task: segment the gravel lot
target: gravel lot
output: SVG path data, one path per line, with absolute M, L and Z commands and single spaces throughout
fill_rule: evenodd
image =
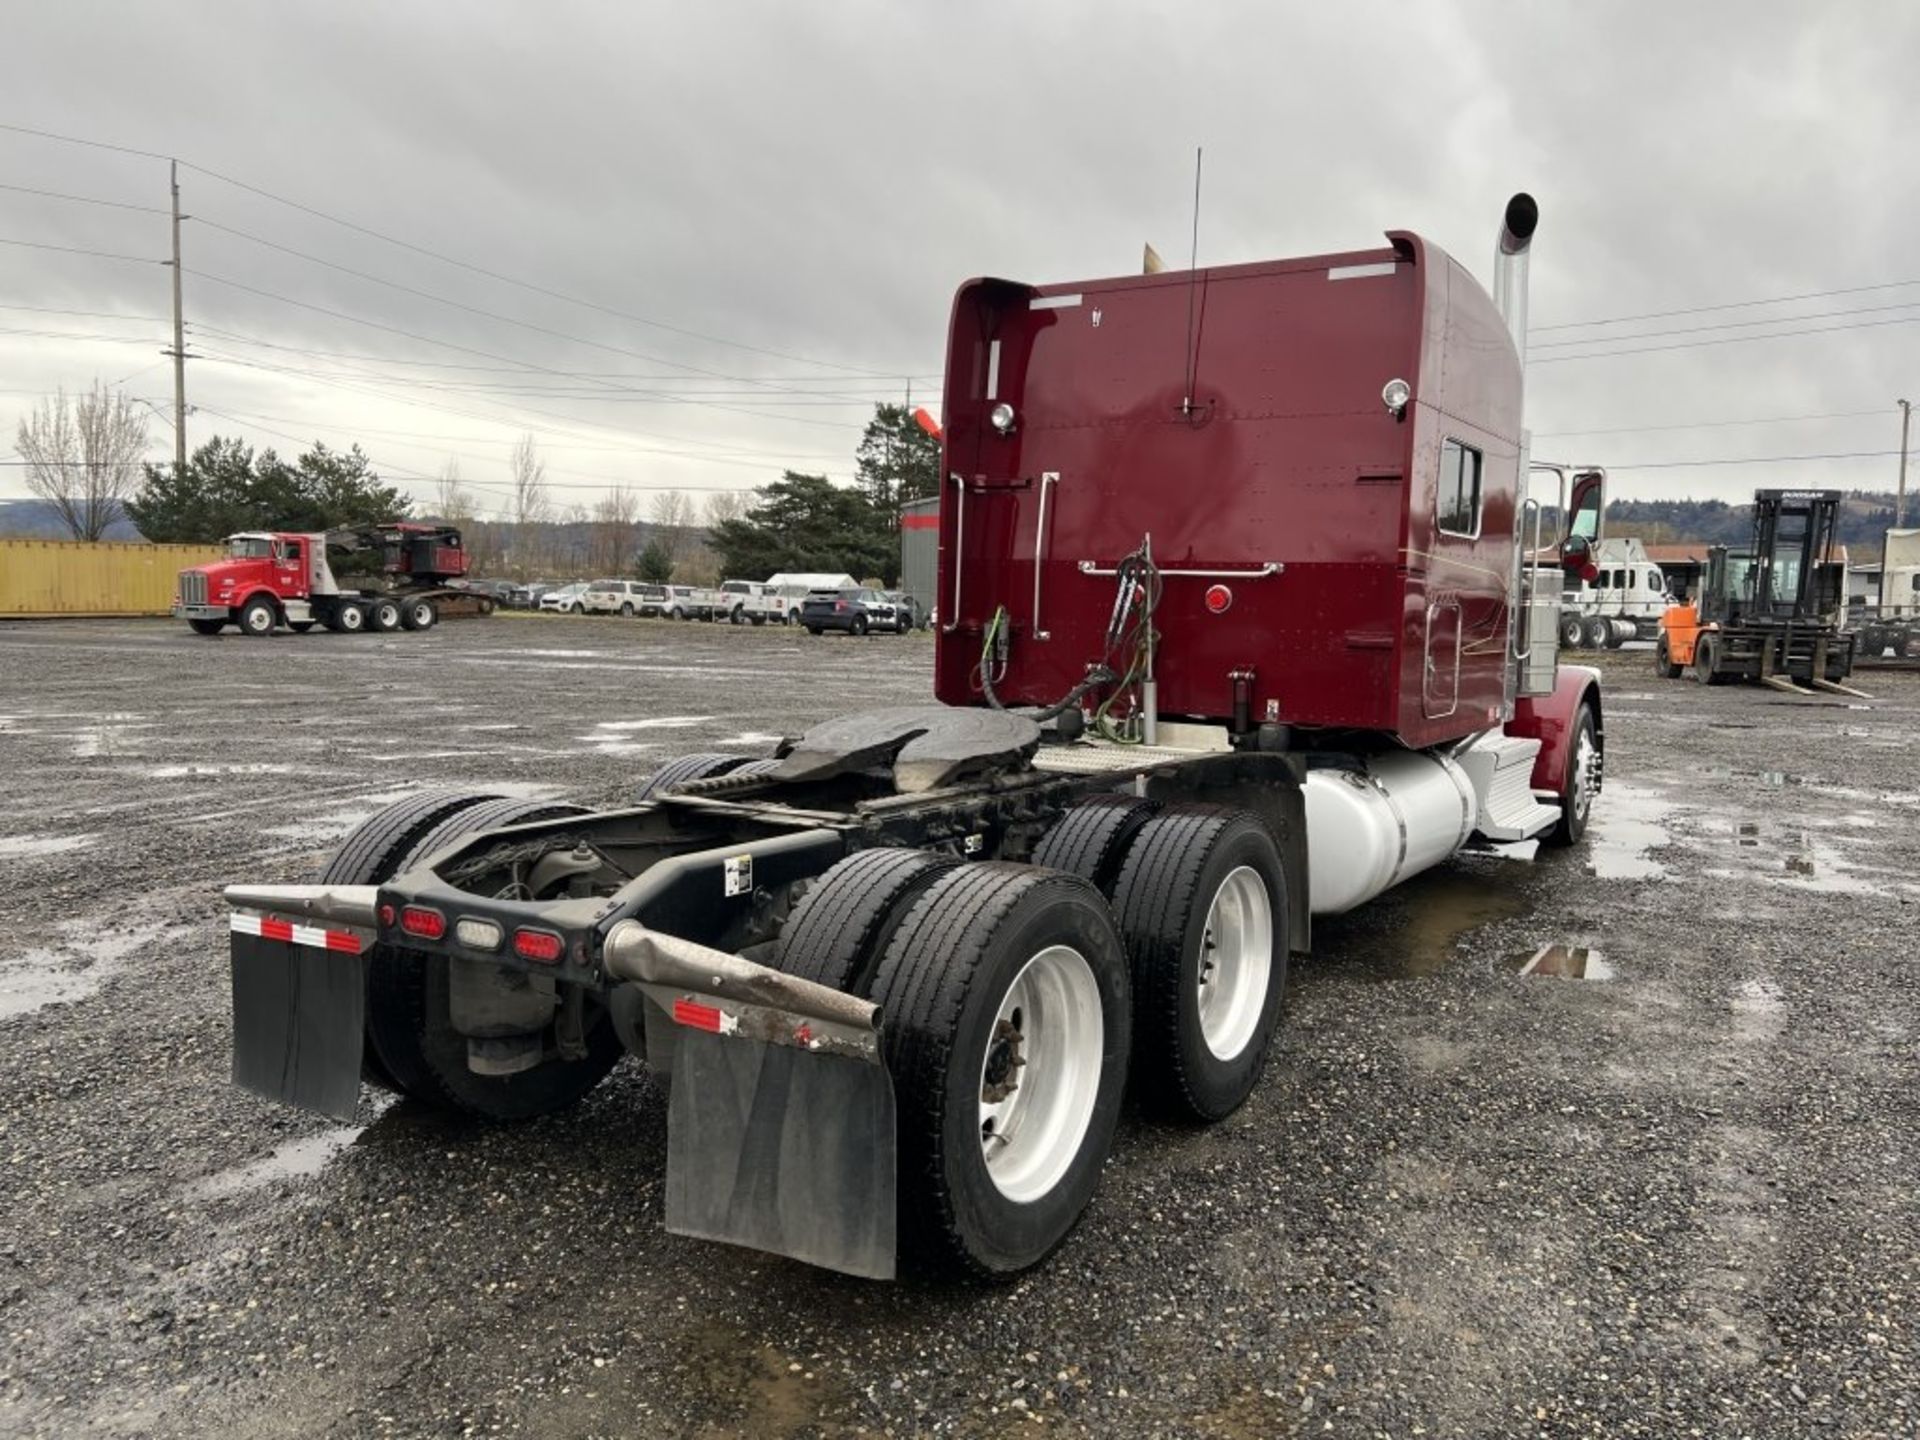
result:
M 665 623 L 502 617 L 417 635 L 203 640 L 161 621 L 0 625 L 0 1176 L 0 1433 L 62 1435 L 841 1435 L 845 1434 L 1374 1435 L 1913 1436 L 1920 1428 L 1920 1075 L 1915 936 L 1920 933 L 1920 676 L 1867 675 L 1871 704 L 1655 681 L 1645 654 L 1608 656 L 1609 783 L 1588 845 L 1535 862 L 1467 857 L 1335 924 L 1294 974 L 1280 1052 L 1251 1104 L 1215 1130 L 1128 1123 L 1088 1219 L 1049 1266 L 1007 1289 L 865 1283 L 663 1233 L 663 1100 L 627 1065 L 573 1114 L 510 1131 L 455 1124 L 402 1103 L 336 1128 L 230 1089 L 222 882 L 305 879 L 355 822 L 416 786 L 508 783 L 589 803 L 619 802 L 658 761 L 688 749 L 766 750 L 778 735 L 842 710 L 925 697 L 931 649 L 924 637 L 855 639 Z M 1518 974 L 1547 944 L 1597 948 L 1601 982 Z

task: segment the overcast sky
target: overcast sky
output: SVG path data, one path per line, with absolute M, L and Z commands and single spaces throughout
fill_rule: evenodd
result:
M 591 503 L 615 480 L 649 488 L 752 488 L 790 466 L 845 477 L 874 397 L 935 396 L 948 306 L 957 282 L 981 273 L 1047 283 L 1136 270 L 1142 240 L 1185 263 L 1195 146 L 1205 146 L 1202 265 L 1371 246 L 1387 228 L 1418 230 L 1486 278 L 1498 213 L 1513 189 L 1539 197 L 1528 408 L 1537 454 L 1614 466 L 1617 495 L 1744 497 L 1759 483 L 1892 488 L 1901 396 L 1920 389 L 1920 186 L 1920 6 L 1908 4 L 1306 3 L 731 3 L 89 4 L 10 6 L 0 123 L 179 157 L 184 199 L 191 444 L 226 433 L 285 450 L 359 441 L 388 475 L 422 494 L 451 456 L 488 507 L 500 504 L 511 442 L 532 430 L 561 503 Z M 171 413 L 166 215 L 46 198 L 17 187 L 165 209 L 165 162 L 0 130 L 0 238 L 143 258 L 133 261 L 0 244 L 0 435 L 44 393 L 105 380 Z M 586 308 L 379 240 L 323 215 L 604 308 Z M 1858 453 L 1868 458 L 1674 469 L 1662 462 Z M 1546 327 L 1828 292 L 1854 293 L 1577 328 Z M 240 238 L 234 230 L 452 302 L 411 294 Z M 309 207 L 309 214 L 210 176 L 209 171 Z M 171 429 L 156 417 L 153 458 L 171 457 Z M 0 495 L 24 494 L 18 468 L 4 467 Z

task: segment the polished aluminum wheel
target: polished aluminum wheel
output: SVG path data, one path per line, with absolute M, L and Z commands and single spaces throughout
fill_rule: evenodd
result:
M 1575 817 L 1583 823 L 1600 788 L 1602 759 L 1589 728 L 1581 727 L 1573 759 L 1573 783 L 1571 800 Z
M 1229 873 L 1215 893 L 1207 915 L 1200 960 L 1198 991 L 1200 1029 L 1210 1052 L 1219 1059 L 1230 1060 L 1240 1054 L 1256 1035 L 1271 981 L 1274 936 L 1271 901 L 1263 878 L 1253 867 L 1241 866 Z
M 1026 1204 L 1046 1196 L 1066 1175 L 1084 1142 L 1097 1100 L 1104 1057 L 1103 1007 L 1095 975 L 1082 954 L 1068 946 L 1050 946 L 1033 956 L 1014 979 L 999 1006 L 983 1062 L 979 1092 L 979 1128 L 986 1169 L 995 1187 L 1010 1200 Z

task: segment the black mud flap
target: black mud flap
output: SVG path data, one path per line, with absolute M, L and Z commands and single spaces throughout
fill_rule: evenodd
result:
M 895 1274 L 896 1212 L 895 1098 L 884 1067 L 858 1059 L 681 1028 L 674 1048 L 669 1116 L 666 1223 L 672 1233 L 746 1246 L 863 1277 L 891 1280 Z
M 354 1116 L 360 1092 L 366 985 L 366 957 L 235 932 L 230 937 L 234 1029 L 233 1081 L 256 1094 L 346 1120 Z

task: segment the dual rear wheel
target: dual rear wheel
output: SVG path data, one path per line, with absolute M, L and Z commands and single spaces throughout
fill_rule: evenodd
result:
M 1264 824 L 1244 812 L 1102 797 L 1069 811 L 1036 851 L 1034 865 L 959 862 L 923 852 L 884 849 L 856 854 L 833 868 L 803 897 L 783 935 L 780 969 L 873 999 L 884 1011 L 886 1058 L 899 1103 L 899 1227 L 904 1251 L 920 1264 L 1004 1275 L 1029 1267 L 1063 1241 L 1090 1200 L 1110 1146 L 1129 1077 L 1142 1103 L 1194 1120 L 1218 1120 L 1242 1104 L 1260 1076 L 1278 1018 L 1286 974 L 1286 886 L 1277 848 Z

